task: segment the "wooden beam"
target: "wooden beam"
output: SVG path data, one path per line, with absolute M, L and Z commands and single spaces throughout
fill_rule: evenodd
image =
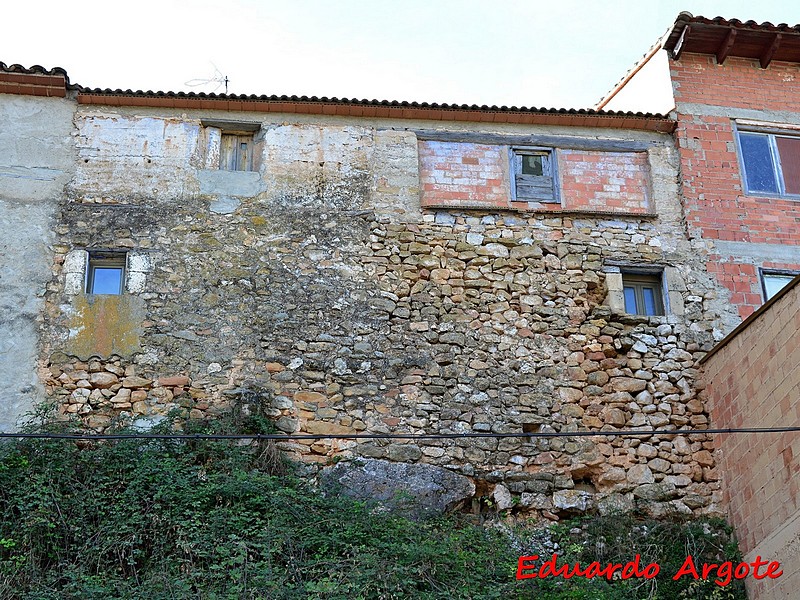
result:
M 672 52 L 672 56 L 675 61 L 679 60 L 686 38 L 691 30 L 690 25 L 687 24 L 682 31 L 680 36 Z
M 645 56 L 603 99 L 595 106 L 595 110 L 602 110 L 624 87 L 649 61 L 656 53 L 662 49 L 662 45 L 660 43 L 656 43 L 648 52 Z
M 760 58 L 760 65 L 762 69 L 766 69 L 774 57 L 779 47 L 782 40 L 782 34 L 776 33 L 770 46 L 769 47 Z
M 518 147 L 531 147 L 554 148 L 594 151 L 643 152 L 655 146 L 656 142 L 618 139 L 600 139 L 592 137 L 583 137 L 548 135 L 509 135 L 462 131 L 420 130 L 411 130 L 419 140 L 468 143 L 492 145 L 504 145 Z
M 729 55 L 735 43 L 737 32 L 735 29 L 730 29 L 725 39 L 718 49 L 716 56 L 717 64 L 721 65 Z

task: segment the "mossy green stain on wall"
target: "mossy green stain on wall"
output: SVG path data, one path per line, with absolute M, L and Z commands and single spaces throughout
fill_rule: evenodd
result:
M 115 354 L 125 358 L 141 351 L 140 339 L 144 317 L 144 303 L 138 296 L 124 295 L 82 295 L 75 298 L 74 305 L 74 313 L 70 323 L 70 334 L 67 344 L 67 353 L 84 359 L 94 356 L 106 357 Z

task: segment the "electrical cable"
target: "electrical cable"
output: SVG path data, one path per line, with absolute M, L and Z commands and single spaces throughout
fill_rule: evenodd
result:
M 658 430 L 577 431 L 496 433 L 482 432 L 424 434 L 403 433 L 389 434 L 237 434 L 162 434 L 140 433 L 102 434 L 74 433 L 40 433 L 0 432 L 0 438 L 34 439 L 101 440 L 151 439 L 188 441 L 195 440 L 266 440 L 281 441 L 338 439 L 351 440 L 426 440 L 480 438 L 527 438 L 531 439 L 546 438 L 606 436 L 617 437 L 636 437 L 660 435 L 674 436 L 679 435 L 740 434 L 789 433 L 800 432 L 799 427 L 758 428 L 737 428 Z

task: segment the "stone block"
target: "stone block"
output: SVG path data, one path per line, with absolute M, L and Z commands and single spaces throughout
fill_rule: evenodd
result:
M 350 462 L 344 461 L 324 470 L 320 476 L 320 485 L 325 493 L 338 493 L 379 504 L 394 511 L 414 517 L 422 517 L 441 513 L 453 509 L 475 494 L 475 486 L 469 479 L 446 469 L 426 464 L 395 463 L 376 459 L 361 459 Z

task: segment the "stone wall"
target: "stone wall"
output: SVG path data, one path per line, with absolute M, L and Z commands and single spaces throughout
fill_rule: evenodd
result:
M 706 387 L 703 394 L 711 411 L 715 428 L 776 428 L 798 426 L 800 419 L 796 402 L 800 392 L 800 343 L 796 334 L 800 323 L 800 285 L 793 285 L 723 342 L 704 363 L 702 377 Z M 726 502 L 745 560 L 752 561 L 758 556 L 781 562 L 784 575 L 779 579 L 767 582 L 747 581 L 750 598 L 759 599 L 791 597 L 798 585 L 800 534 L 800 497 L 798 493 L 796 456 L 800 455 L 800 444 L 796 432 L 726 435 L 716 437 Z
M 481 498 L 492 496 L 501 508 L 516 506 L 555 517 L 585 510 L 641 509 L 656 515 L 716 512 L 720 492 L 708 437 L 673 433 L 680 427 L 705 428 L 708 417 L 697 395 L 695 362 L 721 336 L 717 325 L 728 310 L 703 267 L 705 258 L 685 237 L 678 194 L 676 156 L 668 136 L 616 130 L 614 137 L 646 138 L 651 148 L 642 156 L 650 179 L 651 206 L 660 216 L 574 217 L 564 214 L 420 210 L 418 144 L 415 135 L 390 123 L 303 119 L 262 123 L 263 153 L 254 172 L 215 171 L 203 161 L 201 117 L 138 115 L 121 109 L 113 113 L 81 112 L 76 118 L 81 159 L 57 217 L 54 274 L 46 295 L 46 318 L 42 328 L 48 395 L 57 400 L 60 413 L 100 432 L 117 421 L 145 429 L 171 413 L 201 419 L 232 410 L 262 410 L 286 433 L 497 433 L 597 431 L 596 437 L 425 440 L 412 442 L 329 439 L 280 443 L 284 451 L 315 466 L 357 456 L 435 464 L 472 477 Z M 149 265 L 140 271 L 141 290 L 110 301 L 69 290 L 77 253 L 97 249 L 124 251 Z M 672 311 L 666 317 L 635 317 L 609 301 L 610 282 L 626 265 L 663 270 Z M 659 432 L 639 439 L 604 435 L 622 428 Z M 144 144 L 153 152 L 143 159 Z

